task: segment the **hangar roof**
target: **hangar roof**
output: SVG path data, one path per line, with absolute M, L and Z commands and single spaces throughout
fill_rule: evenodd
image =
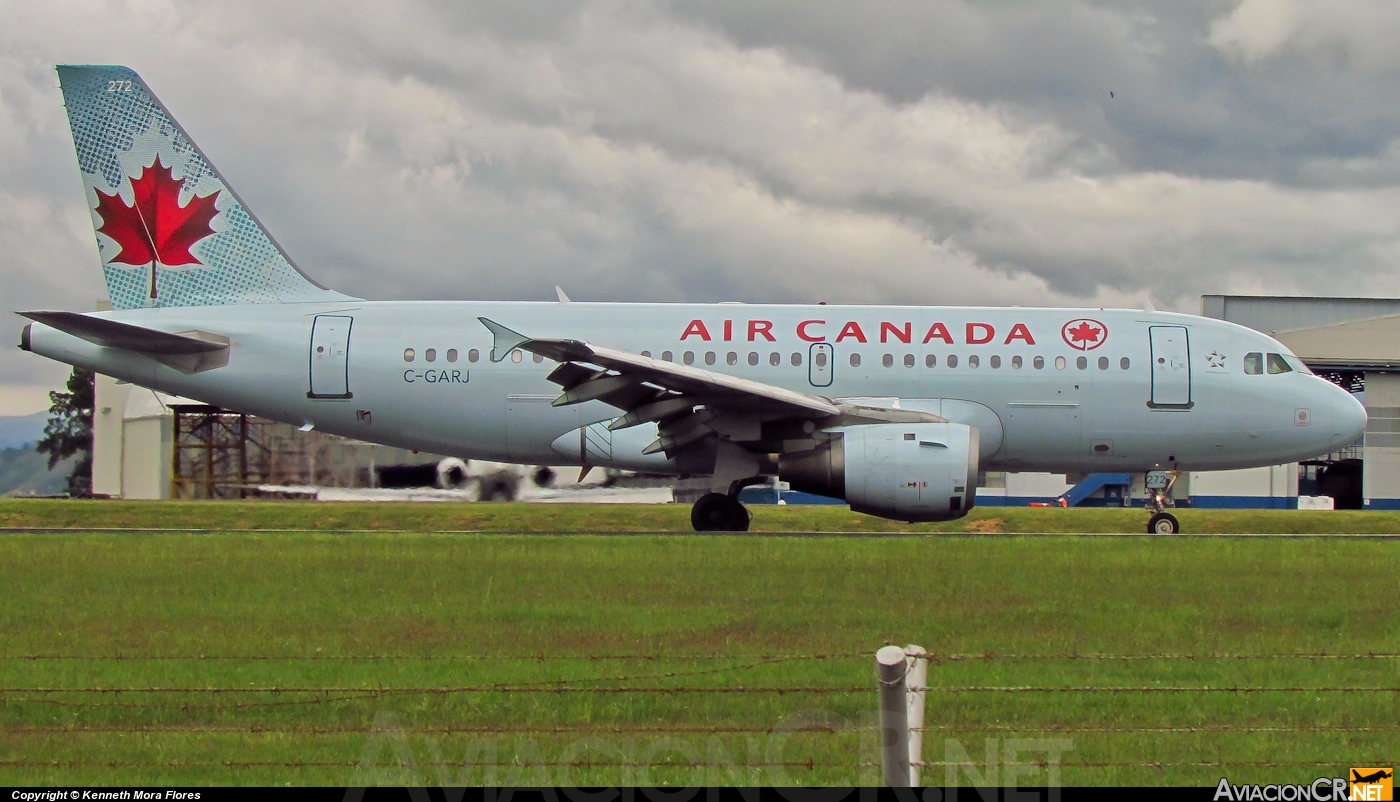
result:
M 1319 297 L 1259 296 L 1203 295 L 1201 316 L 1225 320 L 1247 326 L 1271 335 L 1279 331 L 1332 324 L 1400 313 L 1400 299 Z
M 1232 321 L 1274 336 L 1314 369 L 1383 372 L 1400 372 L 1400 299 L 1207 295 L 1202 297 L 1202 316 Z
M 1400 370 L 1400 313 L 1332 324 L 1299 328 L 1275 332 L 1274 336 L 1310 366 L 1337 369 Z

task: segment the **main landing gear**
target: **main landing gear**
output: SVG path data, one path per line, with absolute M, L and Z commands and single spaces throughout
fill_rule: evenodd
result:
M 712 492 L 703 496 L 694 503 L 691 516 L 693 528 L 700 532 L 720 531 L 743 532 L 748 531 L 751 518 L 749 510 L 734 497 L 726 494 Z

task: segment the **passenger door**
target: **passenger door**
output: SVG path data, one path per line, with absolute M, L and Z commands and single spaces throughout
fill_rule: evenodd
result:
M 827 387 L 832 384 L 834 371 L 834 355 L 832 346 L 828 343 L 821 342 L 812 344 L 809 350 L 809 383 L 815 387 Z
M 1152 381 L 1150 406 L 1156 408 L 1189 409 L 1192 405 L 1191 373 L 1188 330 L 1182 326 L 1150 326 L 1149 330 L 1152 364 Z
M 353 317 L 340 315 L 318 315 L 314 318 L 310 346 L 310 389 L 306 397 L 318 399 L 346 399 L 354 397 L 348 387 L 348 350 Z

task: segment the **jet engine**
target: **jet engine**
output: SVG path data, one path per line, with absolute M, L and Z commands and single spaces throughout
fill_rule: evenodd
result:
M 976 428 L 956 423 L 929 423 L 907 424 L 888 423 L 842 427 L 828 431 L 831 440 L 814 450 L 782 455 L 779 459 L 779 479 L 788 482 L 793 489 L 846 500 L 856 512 L 912 522 L 930 522 L 962 517 L 975 505 L 980 436 Z

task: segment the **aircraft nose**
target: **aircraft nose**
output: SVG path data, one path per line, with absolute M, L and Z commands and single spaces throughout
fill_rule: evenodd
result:
M 1365 407 L 1352 395 L 1341 388 L 1337 386 L 1329 409 L 1332 421 L 1332 436 L 1334 448 L 1341 448 L 1353 443 L 1361 437 L 1365 431 L 1368 418 Z

